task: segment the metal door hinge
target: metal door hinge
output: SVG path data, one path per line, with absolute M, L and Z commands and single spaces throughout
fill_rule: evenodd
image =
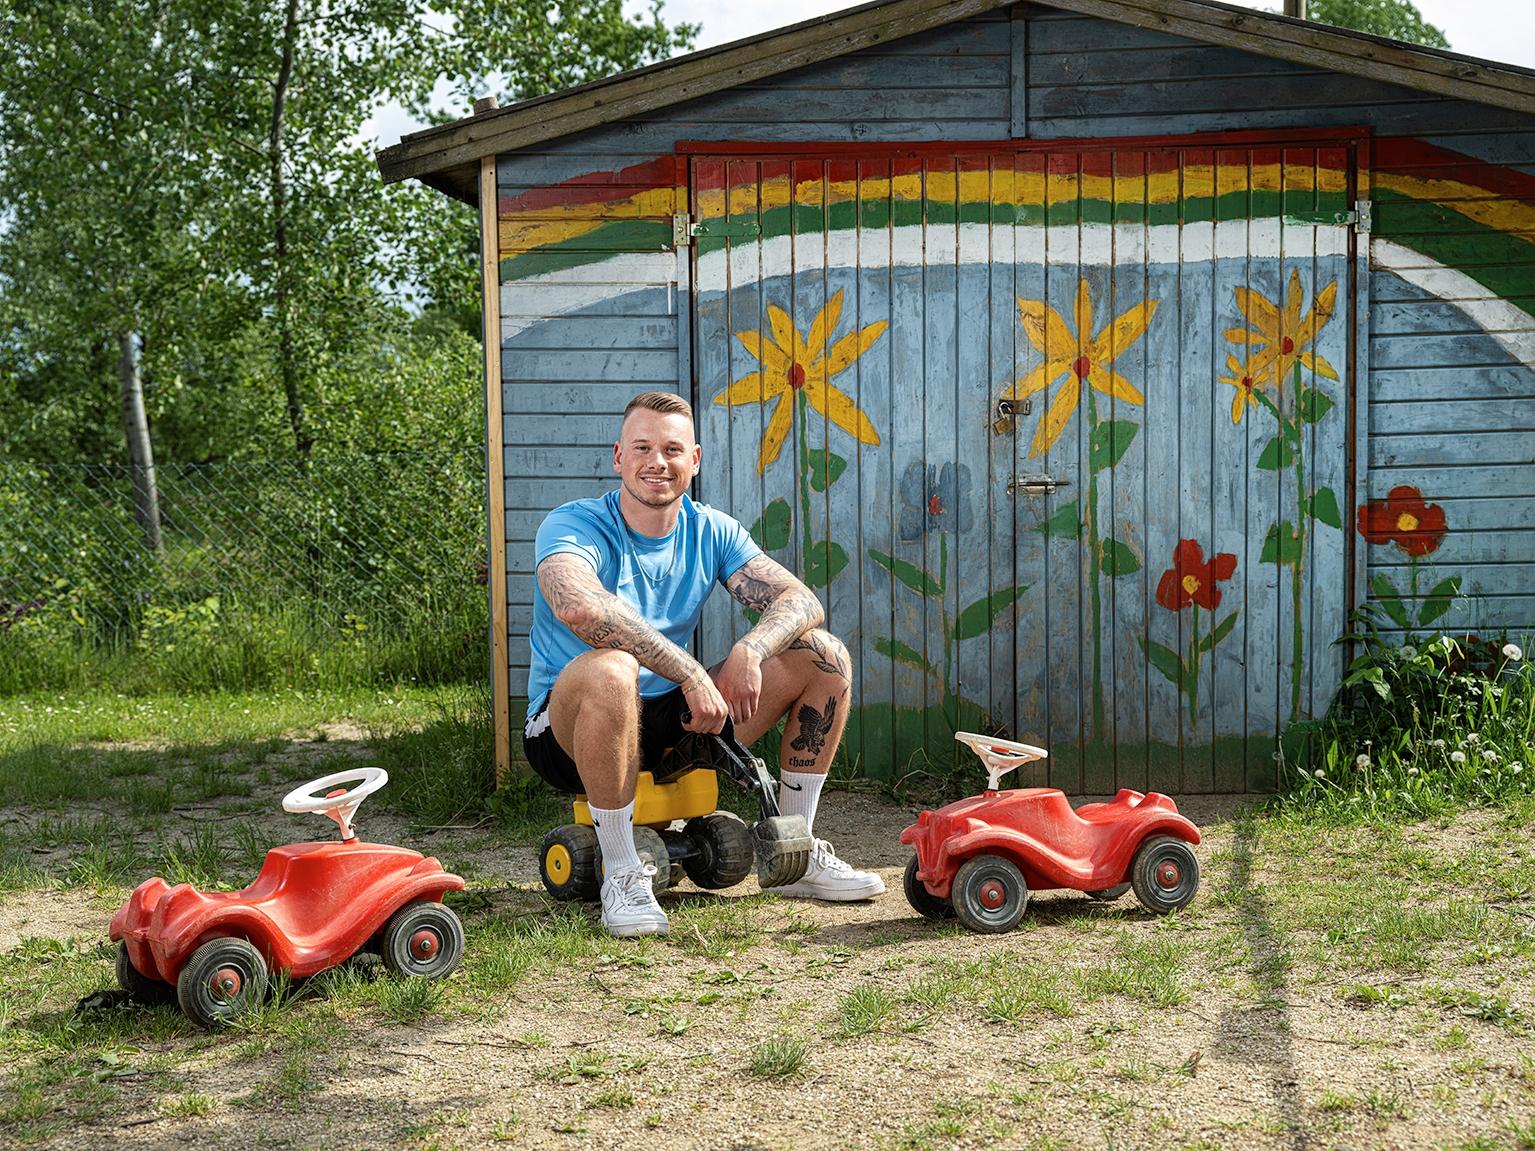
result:
M 1046 474 L 1032 477 L 1014 477 L 1008 481 L 1006 491 L 1010 495 L 1020 492 L 1026 495 L 1042 495 L 1053 494 L 1057 489 L 1070 486 L 1070 478 L 1055 478 Z
M 761 228 L 756 222 L 741 222 L 722 219 L 699 221 L 692 221 L 688 213 L 673 214 L 673 243 L 677 246 L 686 246 L 695 238 L 753 239 L 761 236 Z

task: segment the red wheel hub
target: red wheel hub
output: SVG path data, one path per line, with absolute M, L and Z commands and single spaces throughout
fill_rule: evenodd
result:
M 978 892 L 978 899 L 982 906 L 989 910 L 997 910 L 1005 903 L 1007 895 L 1006 888 L 1000 880 L 990 879 L 982 883 Z
M 1178 864 L 1172 860 L 1164 860 L 1157 865 L 1156 874 L 1156 879 L 1159 886 L 1165 889 L 1171 889 L 1177 887 L 1181 881 L 1181 870 Z
M 427 961 L 437 956 L 441 949 L 441 939 L 435 931 L 423 928 L 412 935 L 408 945 L 411 956 L 418 961 Z
M 242 973 L 231 965 L 218 969 L 214 974 L 211 981 L 211 988 L 215 996 L 227 999 L 232 999 L 238 995 L 243 985 Z

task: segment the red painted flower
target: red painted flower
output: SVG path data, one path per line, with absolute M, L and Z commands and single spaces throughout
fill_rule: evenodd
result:
M 1393 542 L 1411 557 L 1425 556 L 1437 550 L 1447 530 L 1443 507 L 1426 503 L 1418 489 L 1410 485 L 1399 485 L 1390 491 L 1386 499 L 1370 501 L 1359 509 L 1357 515 L 1357 529 L 1372 545 Z
M 1157 602 L 1171 611 L 1180 611 L 1191 604 L 1213 611 L 1220 603 L 1221 593 L 1217 583 L 1231 578 L 1236 568 L 1236 556 L 1232 553 L 1218 553 L 1206 561 L 1200 544 L 1191 538 L 1179 541 L 1173 552 L 1172 567 L 1163 573 L 1157 589 Z

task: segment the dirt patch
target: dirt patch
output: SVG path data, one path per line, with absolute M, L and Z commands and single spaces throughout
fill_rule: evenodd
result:
M 9 1091 L 10 1115 L 29 1077 L 76 1059 L 110 1089 L 93 1108 L 52 1087 L 32 1122 L 36 1141 L 51 1146 L 326 1146 L 626 1148 L 653 1145 L 723 1149 L 968 1147 L 1436 1147 L 1486 1139 L 1490 1146 L 1528 1145 L 1535 1124 L 1534 957 L 1528 890 L 1500 904 L 1486 901 L 1468 935 L 1425 937 L 1427 967 L 1366 968 L 1331 940 L 1324 903 L 1298 913 L 1284 884 L 1381 850 L 1368 830 L 1325 832 L 1299 858 L 1262 838 L 1240 838 L 1239 801 L 1193 796 L 1181 805 L 1203 828 L 1204 887 L 1188 911 L 1172 919 L 1151 917 L 1127 898 L 1101 905 L 1072 892 L 1039 892 L 1019 929 L 1001 937 L 921 920 L 900 893 L 907 850 L 897 841 L 916 810 L 876 795 L 828 791 L 816 827 L 843 857 L 879 871 L 888 894 L 867 904 L 831 905 L 761 898 L 751 880 L 729 893 L 701 893 L 687 884 L 663 898 L 675 926 L 669 940 L 609 941 L 593 924 L 549 903 L 539 884 L 534 836 L 512 840 L 484 827 L 414 831 L 386 808 L 363 806 L 363 833 L 372 840 L 407 843 L 471 874 L 474 893 L 462 906 L 471 937 L 467 960 L 440 1002 L 414 1023 L 389 996 L 389 978 L 294 1004 L 263 1032 L 206 1036 L 162 1015 L 130 1010 L 67 1054 L 18 1045 Z M 326 824 L 281 813 L 279 796 L 292 784 L 368 753 L 340 736 L 294 742 L 265 761 L 249 812 L 221 813 L 216 802 L 175 811 L 172 828 L 206 819 L 267 844 L 325 834 Z M 0 894 L 0 952 L 29 936 L 104 938 L 110 909 L 74 890 Z M 1498 831 L 1494 815 L 1421 825 L 1400 836 L 1450 860 L 1484 849 Z M 55 1034 L 64 992 L 12 1013 L 0 1036 Z M 1423 905 L 1451 909 L 1474 896 L 1457 877 L 1420 881 Z M 1531 867 L 1530 843 L 1501 849 L 1507 869 Z M 498 977 L 521 948 L 534 956 L 516 979 Z M 76 979 L 110 982 L 105 960 Z M 1369 895 L 1367 873 L 1340 896 Z M 5 994 L 26 995 L 8 966 Z

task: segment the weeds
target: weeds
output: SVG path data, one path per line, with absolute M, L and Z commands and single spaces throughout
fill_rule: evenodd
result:
M 804 1069 L 808 1053 L 808 1044 L 804 1039 L 788 1036 L 779 1036 L 758 1043 L 752 1050 L 749 1068 L 751 1074 L 759 1079 L 778 1080 L 788 1080 L 800 1075 Z

